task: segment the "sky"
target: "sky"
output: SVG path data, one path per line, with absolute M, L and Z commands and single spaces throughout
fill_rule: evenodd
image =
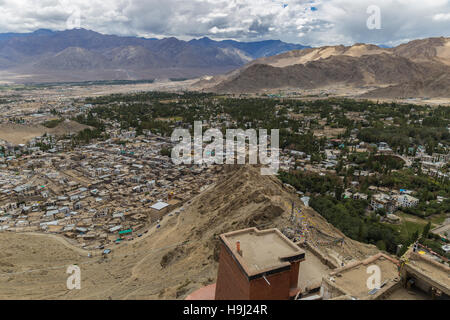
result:
M 31 32 L 41 28 L 55 30 L 63 30 L 79 27 L 106 34 L 127 35 L 157 38 L 174 37 L 185 40 L 207 36 L 215 40 L 232 39 L 242 41 L 255 41 L 273 39 L 314 46 L 362 43 L 382 44 L 392 46 L 415 39 L 442 36 L 450 37 L 450 0 L 243 0 L 4 0 L 0 0 L 0 33 L 9 32 Z

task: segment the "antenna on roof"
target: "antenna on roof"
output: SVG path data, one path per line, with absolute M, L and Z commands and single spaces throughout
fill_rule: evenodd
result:
M 268 280 L 265 275 L 263 275 L 263 279 L 266 281 L 269 286 L 271 285 L 269 281 Z

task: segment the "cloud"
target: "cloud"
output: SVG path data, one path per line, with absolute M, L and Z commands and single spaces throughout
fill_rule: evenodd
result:
M 42 28 L 57 30 L 67 29 L 67 20 L 79 9 L 81 27 L 108 34 L 131 35 L 150 37 L 168 37 L 173 36 L 183 39 L 188 39 L 207 36 L 217 39 L 234 39 L 248 41 L 267 39 L 280 39 L 284 41 L 314 45 L 352 44 L 358 42 L 365 42 L 394 45 L 411 39 L 435 36 L 450 36 L 450 0 L 279 0 L 89 0 L 0 0 L 0 32 L 27 32 Z M 372 5 L 379 6 L 381 14 L 381 29 L 367 29 L 368 14 L 366 9 Z
M 418 0 L 381 0 L 377 1 L 369 0 L 334 0 L 323 2 L 321 15 L 317 18 L 332 25 L 327 32 L 329 43 L 342 42 L 348 44 L 358 42 L 369 42 L 373 43 L 395 45 L 399 43 L 413 39 L 437 36 L 450 36 L 450 23 L 446 22 L 440 22 L 433 19 L 433 15 L 450 10 L 450 2 L 447 0 L 430 0 L 426 1 Z M 367 28 L 367 20 L 369 16 L 367 9 L 371 4 L 379 7 L 381 15 L 381 29 L 375 29 L 371 30 Z M 314 32 L 310 35 L 315 36 Z M 325 34 L 322 39 L 327 37 Z
M 433 16 L 433 20 L 438 21 L 450 21 L 450 13 L 440 13 L 438 14 L 437 14 Z

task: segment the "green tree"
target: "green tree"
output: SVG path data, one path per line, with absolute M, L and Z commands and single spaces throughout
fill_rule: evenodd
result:
M 338 185 L 335 190 L 336 199 L 340 201 L 341 199 L 342 201 L 342 195 L 344 191 L 343 187 L 340 185 Z
M 429 223 L 424 227 L 422 234 L 422 238 L 424 239 L 427 239 L 428 238 L 431 227 L 431 222 L 427 222 Z
M 409 238 L 409 243 L 413 243 L 417 241 L 419 237 L 419 233 L 417 229 L 411 236 L 410 240 Z
M 386 245 L 384 241 L 382 240 L 378 240 L 380 241 L 377 241 L 376 245 L 378 249 L 382 251 L 386 251 Z

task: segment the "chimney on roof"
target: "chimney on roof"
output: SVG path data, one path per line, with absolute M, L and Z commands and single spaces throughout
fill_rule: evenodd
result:
M 236 249 L 238 253 L 238 254 L 242 256 L 243 255 L 240 244 L 240 241 L 237 241 L 236 244 Z

